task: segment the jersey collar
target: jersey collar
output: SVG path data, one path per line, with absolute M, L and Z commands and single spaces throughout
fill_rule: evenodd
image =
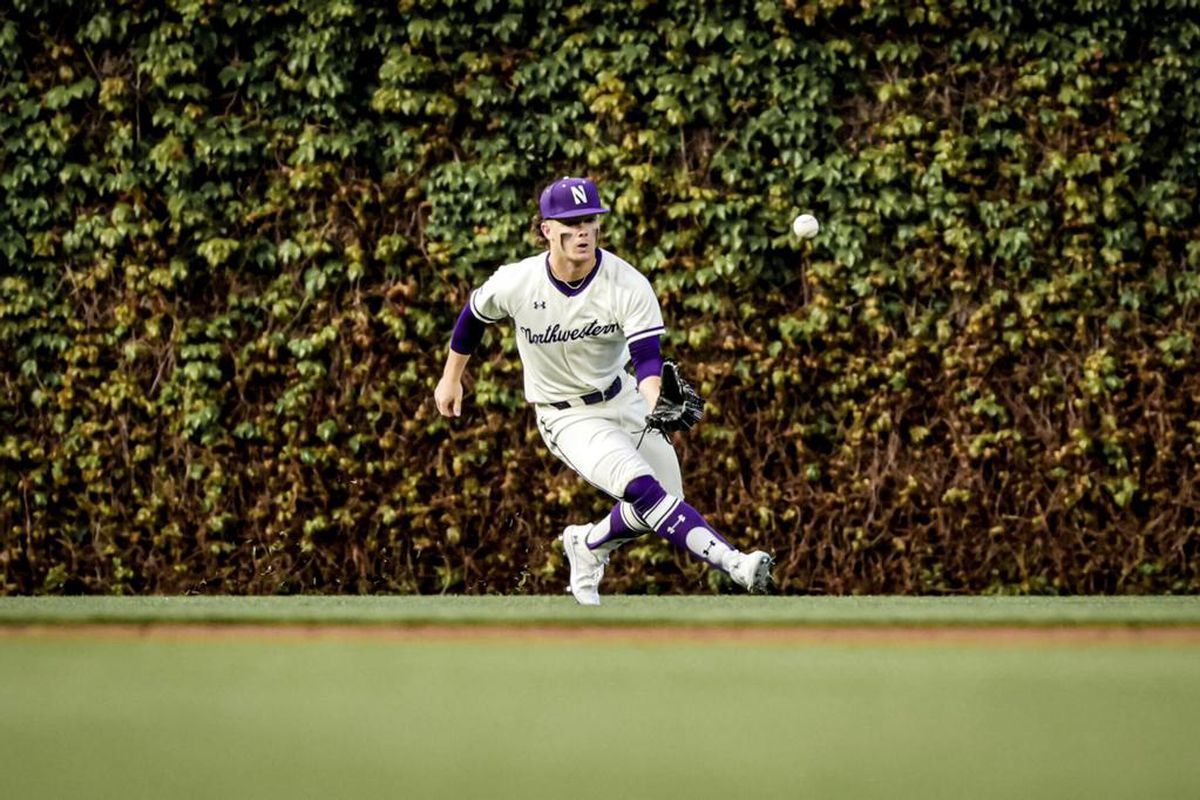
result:
M 583 292 L 591 283 L 599 271 L 602 257 L 602 251 L 598 246 L 595 250 L 595 264 L 593 268 L 578 286 L 572 286 L 555 277 L 550 267 L 549 252 L 545 255 L 545 268 L 547 277 L 553 286 L 566 296 L 573 297 Z

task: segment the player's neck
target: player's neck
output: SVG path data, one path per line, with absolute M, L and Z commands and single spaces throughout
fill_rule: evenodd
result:
M 569 284 L 577 284 L 589 275 L 596 266 L 598 261 L 594 254 L 589 256 L 585 259 L 577 260 L 569 259 L 563 252 L 555 253 L 551 252 L 549 259 L 551 273 L 557 280 Z

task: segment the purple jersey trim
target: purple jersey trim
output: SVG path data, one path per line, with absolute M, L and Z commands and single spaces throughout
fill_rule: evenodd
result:
M 474 315 L 480 320 L 485 323 L 492 324 L 500 321 L 501 318 L 491 318 L 481 312 L 477 307 L 475 302 L 478 291 L 478 288 L 469 295 L 468 305 Z
M 601 249 L 595 248 L 595 266 L 578 287 L 573 287 L 555 277 L 550 267 L 549 253 L 546 254 L 545 265 L 547 277 L 555 288 L 568 297 L 573 297 L 583 292 L 591 283 L 599 271 L 601 260 Z
M 476 317 L 468 303 L 462 310 L 456 322 L 450 344 L 452 350 L 463 355 L 471 355 L 479 345 L 486 327 L 484 322 Z
M 661 375 L 663 362 L 659 337 L 655 335 L 630 343 L 629 349 L 639 385 L 647 377 Z
M 643 339 L 650 337 L 661 337 L 665 332 L 665 327 L 661 326 L 657 326 L 652 328 L 634 333 L 627 336 L 627 341 L 631 344 Z

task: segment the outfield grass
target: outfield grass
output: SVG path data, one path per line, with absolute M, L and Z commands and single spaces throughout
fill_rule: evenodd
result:
M 252 597 L 209 596 L 177 597 L 0 597 L 0 624 L 81 622 L 132 623 L 164 622 L 398 624 L 456 623 L 464 624 L 793 625 L 1200 625 L 1200 597 L 814 597 L 728 596 L 606 596 L 599 608 L 582 608 L 565 596 L 322 596 Z
M 302 598 L 0 599 L 0 700 L 0 797 L 33 798 L 589 798 L 1190 798 L 1200 796 L 1200 756 L 1194 736 L 1200 717 L 1200 645 L 1124 638 L 1077 643 L 958 640 L 839 643 L 835 640 L 672 638 L 667 625 L 648 636 L 407 637 L 207 636 L 193 629 L 180 637 L 63 627 L 24 630 L 12 623 L 66 621 L 150 622 L 168 620 L 505 623 L 702 624 L 765 620 L 779 624 L 1085 624 L 1195 625 L 1196 600 L 942 601 L 929 603 L 899 598 L 608 598 L 601 609 L 579 609 L 567 598 Z

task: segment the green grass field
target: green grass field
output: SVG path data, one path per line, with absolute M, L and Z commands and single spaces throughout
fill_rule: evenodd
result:
M 294 598 L 0 598 L 0 796 L 18 798 L 548 797 L 561 798 L 942 798 L 1087 797 L 1192 798 L 1200 796 L 1200 637 L 1057 640 L 1050 638 L 845 639 L 678 637 L 675 628 L 700 626 L 774 627 L 1005 626 L 1187 630 L 1200 625 L 1200 598 L 956 599 L 895 598 L 608 597 L 600 609 L 582 609 L 565 597 L 481 598 Z M 166 635 L 161 629 L 73 627 L 72 623 L 211 622 L 230 623 L 335 623 L 361 626 L 335 635 L 228 634 L 231 628 Z M 435 623 L 466 625 L 465 636 L 373 636 L 375 630 Z M 647 627 L 636 635 L 588 636 L 611 625 Z M 568 629 L 568 636 L 536 635 L 521 625 Z M 496 623 L 511 635 L 472 635 Z

